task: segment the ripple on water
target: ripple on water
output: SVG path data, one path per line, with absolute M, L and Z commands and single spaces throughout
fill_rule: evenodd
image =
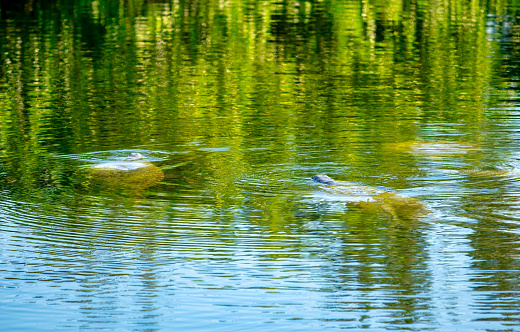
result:
M 9 200 L 4 198 L 0 206 L 1 212 L 6 221 L 1 227 L 5 245 L 17 249 L 12 253 L 21 253 L 23 248 L 24 256 L 32 252 L 35 260 L 47 256 L 55 258 L 53 262 L 77 260 L 78 257 L 104 257 L 99 262 L 123 266 L 131 266 L 130 260 L 148 253 L 153 253 L 154 260 L 182 257 L 189 259 L 237 259 L 241 252 L 249 252 L 262 256 L 291 255 L 296 252 L 291 246 L 299 241 L 298 237 L 280 236 L 278 240 L 259 226 L 249 225 L 242 227 L 240 222 L 220 222 L 214 219 L 215 212 L 211 205 L 199 204 L 194 212 L 192 205 L 177 204 L 173 206 L 170 201 L 150 201 L 145 199 L 132 201 L 130 206 L 128 201 L 119 201 L 105 197 L 91 197 L 80 206 L 46 205 Z M 19 257 L 21 263 L 25 258 Z
M 96 163 L 110 161 L 118 161 L 123 160 L 128 157 L 130 153 L 136 152 L 141 154 L 148 160 L 152 162 L 168 160 L 171 156 L 177 153 L 157 150 L 131 149 L 122 149 L 118 150 L 96 151 L 87 153 L 77 154 L 58 155 L 56 158 L 70 159 L 88 163 Z
M 62 314 L 69 318 L 67 311 L 74 307 L 76 319 L 91 326 L 108 327 L 118 315 L 126 320 L 148 324 L 155 320 L 139 312 L 151 312 L 162 320 L 174 310 L 178 314 L 175 326 L 195 326 L 193 319 L 231 319 L 230 313 L 238 310 L 244 314 L 242 327 L 266 312 L 273 313 L 267 321 L 301 316 L 308 306 L 321 297 L 312 291 L 318 287 L 318 278 L 311 272 L 321 269 L 323 263 L 318 260 L 303 259 L 297 249 L 299 237 L 276 236 L 266 233 L 264 229 L 252 226 L 245 228 L 237 224 L 212 221 L 213 211 L 209 206 L 200 205 L 196 211 L 180 204 L 172 207 L 171 202 L 140 200 L 129 202 L 91 196 L 83 206 L 48 206 L 11 200 L 4 195 L 0 205 L 0 212 L 7 220 L 0 227 L 3 240 L 1 246 L 3 256 L 10 264 L 0 266 L 0 273 L 9 276 L 9 287 L 26 291 L 6 302 L 25 303 L 36 317 L 50 318 L 39 310 L 50 304 L 60 304 Z M 57 321 L 49 319 L 56 326 L 60 326 Z M 294 297 L 295 292 L 306 295 Z M 119 313 L 121 307 L 125 308 L 125 313 Z
M 66 317 L 72 317 L 71 326 L 81 323 L 90 327 L 111 328 L 116 317 L 130 326 L 153 323 L 163 327 L 200 328 L 201 322 L 233 322 L 243 328 L 258 329 L 258 322 L 277 322 L 277 328 L 298 320 L 313 328 L 362 326 L 378 329 L 388 325 L 430 328 L 440 323 L 431 317 L 441 314 L 444 318 L 443 326 L 462 318 L 455 313 L 461 310 L 468 313 L 466 322 L 476 317 L 476 305 L 490 305 L 490 299 L 477 300 L 469 294 L 479 272 L 471 272 L 475 245 L 480 241 L 478 230 L 465 220 L 452 225 L 449 212 L 444 219 L 397 224 L 377 215 L 368 215 L 346 208 L 343 203 L 326 202 L 322 205 L 310 194 L 291 206 L 295 215 L 282 204 L 277 210 L 266 180 L 259 179 L 260 189 L 241 193 L 245 197 L 229 201 L 238 205 L 225 208 L 215 207 L 215 201 L 200 191 L 187 190 L 181 199 L 172 194 L 164 198 L 157 195 L 148 197 L 84 196 L 79 204 L 57 204 L 29 203 L 11 199 L 6 192 L 0 204 L 0 214 L 6 218 L 0 229 L 3 239 L 0 252 L 9 264 L 0 266 L 0 273 L 9 276 L 8 284 L 18 295 L 11 295 L 10 303 L 30 303 L 35 311 L 53 304 L 72 311 Z M 425 202 L 431 205 L 439 201 L 448 206 L 454 202 L 464 202 L 453 189 Z M 412 195 L 425 196 L 439 189 L 433 187 L 411 191 Z M 292 200 L 282 183 L 273 188 L 285 194 L 284 199 Z M 46 315 L 34 312 L 40 319 Z M 54 325 L 65 325 L 60 319 Z M 438 210 L 447 211 L 440 203 Z

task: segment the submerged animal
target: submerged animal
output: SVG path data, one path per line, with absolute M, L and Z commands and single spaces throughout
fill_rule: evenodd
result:
M 130 171 L 135 170 L 139 168 L 147 167 L 151 165 L 151 163 L 146 161 L 140 162 L 135 162 L 145 158 L 139 153 L 131 153 L 127 158 L 126 156 L 125 161 L 107 162 L 103 163 L 93 166 L 93 168 L 100 169 L 105 169 L 105 170 L 109 169 L 125 171 Z
M 417 141 L 409 141 L 394 143 L 389 143 L 385 144 L 385 148 L 390 151 L 415 153 L 424 157 L 435 158 L 450 156 L 458 156 L 477 151 L 481 148 L 474 143 L 454 141 L 430 140 L 425 140 L 423 141 L 419 140 Z
M 425 213 L 427 209 L 423 203 L 416 199 L 393 192 L 386 191 L 381 189 L 356 184 L 351 182 L 334 180 L 327 175 L 319 174 L 312 177 L 314 182 L 320 184 L 320 189 L 329 194 L 341 196 L 346 199 L 347 203 L 352 206 L 356 206 L 366 210 L 372 210 L 381 211 L 387 214 L 396 220 L 407 219 Z
M 104 187 L 113 188 L 123 188 L 135 190 L 141 190 L 153 186 L 163 179 L 164 173 L 160 168 L 145 160 L 145 157 L 139 153 L 132 153 L 122 161 L 107 162 L 96 165 L 90 167 L 90 175 L 93 184 Z

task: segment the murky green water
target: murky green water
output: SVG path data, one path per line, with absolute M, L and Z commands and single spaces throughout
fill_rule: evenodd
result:
M 101 331 L 316 331 L 334 329 L 440 331 L 514 331 L 520 329 L 520 114 L 519 81 L 520 13 L 514 2 L 359 1 L 293 2 L 243 1 L 48 1 L 44 3 L 28 0 L 17 3 L 0 2 L 0 322 L 6 331 L 94 330 Z M 139 175 L 101 175 L 94 170 L 103 163 L 121 163 L 131 152 L 140 152 L 152 165 Z M 335 179 L 389 191 L 379 198 L 359 186 L 328 187 L 311 182 L 314 174 L 326 174 Z M 415 201 L 422 209 L 408 208 Z

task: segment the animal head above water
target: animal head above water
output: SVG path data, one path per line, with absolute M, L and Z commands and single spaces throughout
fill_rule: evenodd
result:
M 131 160 L 129 161 L 144 159 L 144 156 L 139 153 L 135 152 L 134 153 L 130 153 L 130 155 L 125 159 L 127 160 Z
M 312 180 L 318 183 L 329 185 L 332 185 L 336 183 L 336 181 L 329 177 L 329 176 L 321 174 L 317 174 L 319 175 L 314 175 L 312 178 Z

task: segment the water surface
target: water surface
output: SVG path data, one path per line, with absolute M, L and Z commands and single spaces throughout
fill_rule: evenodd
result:
M 518 63 L 518 8 L 508 0 L 491 4 L 423 1 L 388 2 L 385 6 L 370 2 L 154 1 L 45 2 L 21 1 L 19 5 L 0 3 L 0 318 L 6 331 L 92 330 L 101 331 L 317 331 L 330 329 L 440 331 L 513 331 L 520 328 L 519 270 L 520 202 Z M 325 193 L 310 178 L 317 173 L 421 200 L 428 212 L 396 217 L 387 209 L 357 204 L 346 195 Z M 119 179 L 98 182 L 89 171 L 95 165 L 123 160 L 130 152 L 140 152 L 164 174 L 159 181 L 121 186 Z

